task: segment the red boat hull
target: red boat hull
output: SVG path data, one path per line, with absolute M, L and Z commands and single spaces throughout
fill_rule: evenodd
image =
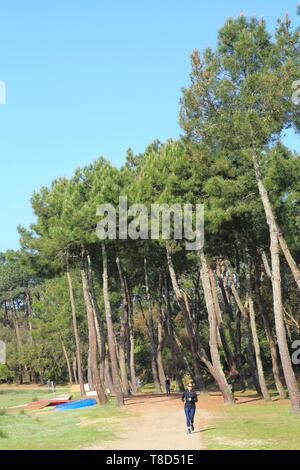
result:
M 70 400 L 68 399 L 51 399 L 47 400 L 41 400 L 33 402 L 27 405 L 27 408 L 33 410 L 43 409 L 44 408 L 50 406 L 55 406 L 61 404 L 67 403 Z

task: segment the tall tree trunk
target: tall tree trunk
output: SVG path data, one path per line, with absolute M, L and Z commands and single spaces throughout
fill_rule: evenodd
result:
M 204 391 L 204 385 L 203 380 L 201 375 L 201 371 L 198 354 L 199 353 L 197 340 L 195 337 L 195 333 L 189 309 L 186 303 L 186 300 L 183 295 L 179 287 L 173 263 L 170 246 L 166 245 L 166 250 L 168 266 L 171 280 L 176 299 L 180 307 L 184 320 L 191 349 L 192 360 L 195 378 L 195 383 L 199 391 Z
M 159 312 L 158 323 L 158 334 L 157 353 L 157 357 L 158 371 L 161 388 L 163 389 L 165 384 L 165 374 L 162 357 L 162 351 L 164 338 L 163 335 L 163 331 L 162 320 L 161 311 Z
M 267 191 L 264 186 L 256 153 L 254 152 L 252 156 L 254 165 L 255 173 L 261 199 L 263 204 L 270 233 L 270 246 L 271 262 L 272 278 L 273 300 L 273 304 L 275 320 L 275 326 L 279 349 L 283 370 L 293 411 L 296 413 L 300 413 L 300 395 L 295 375 L 293 369 L 289 352 L 286 335 L 282 302 L 280 263 L 280 257 L 279 238 L 283 237 L 279 233 L 277 224 L 270 202 Z
M 13 298 L 11 298 L 12 315 L 15 332 L 16 338 L 17 348 L 18 354 L 20 354 L 22 346 L 22 342 L 18 317 L 16 308 L 15 303 Z M 23 367 L 20 362 L 20 356 L 19 359 L 19 383 L 22 384 L 23 382 Z
M 157 338 L 158 336 L 157 353 L 157 359 L 159 378 L 162 390 L 164 389 L 165 383 L 166 378 L 163 364 L 162 355 L 163 346 L 164 340 L 164 326 L 163 328 L 164 320 L 164 315 L 162 303 L 163 276 L 161 272 L 159 272 L 159 284 L 158 289 L 159 293 L 158 304 L 159 308 L 158 315 L 158 331 Z
M 26 289 L 25 296 L 25 306 L 27 318 L 28 327 L 29 339 L 30 344 L 34 344 L 32 333 L 32 312 L 31 297 L 29 289 Z M 30 364 L 30 382 L 35 383 L 37 382 L 36 373 L 33 367 Z
M 222 316 L 218 298 L 217 289 L 214 275 L 213 270 L 209 267 L 209 271 L 213 301 L 217 323 L 218 329 L 220 336 L 226 359 L 228 366 L 230 376 L 234 378 L 238 376 L 238 372 L 235 360 L 228 344 L 222 320 Z
M 77 320 L 75 300 L 72 280 L 68 264 L 67 267 L 67 272 L 66 272 L 68 284 L 72 315 L 73 330 L 76 348 L 77 373 L 80 387 L 80 392 L 81 396 L 85 396 L 84 385 L 82 370 L 82 361 L 81 350 L 80 339 L 78 331 Z
M 84 258 L 85 254 L 84 252 L 80 269 L 82 284 L 84 300 L 86 306 L 87 318 L 89 334 L 89 342 L 90 364 L 91 376 L 94 387 L 97 393 L 98 399 L 100 403 L 106 403 L 106 396 L 101 381 L 99 372 L 97 364 L 97 340 L 95 324 L 94 319 L 93 308 L 90 299 L 88 285 L 88 279 L 86 271 L 85 260 Z
M 33 343 L 32 332 L 32 315 L 31 298 L 30 293 L 28 289 L 26 289 L 25 298 L 26 308 L 28 327 L 29 335 L 29 339 L 31 343 Z
M 248 312 L 244 306 L 241 299 L 239 294 L 235 286 L 235 282 L 232 275 L 231 271 L 229 270 L 230 275 L 231 279 L 231 291 L 237 305 L 241 314 L 246 330 L 247 350 L 247 356 L 248 362 L 250 369 L 253 382 L 257 392 L 260 396 L 262 394 L 259 382 L 257 369 L 256 366 L 251 339 L 252 336 L 250 324 L 249 323 Z
M 115 334 L 114 334 L 110 300 L 109 294 L 108 277 L 107 254 L 106 246 L 105 241 L 101 241 L 102 250 L 103 272 L 103 291 L 104 305 L 106 318 L 108 341 L 109 349 L 111 365 L 112 377 L 113 385 L 116 396 L 118 406 L 124 406 L 124 398 L 118 372 L 118 367 L 117 354 L 115 340 Z
M 200 250 L 199 254 L 199 258 L 201 265 L 201 277 L 209 320 L 209 341 L 212 364 L 215 378 L 223 396 L 225 403 L 230 404 L 234 404 L 234 397 L 223 372 L 218 349 L 217 340 L 217 320 L 214 305 L 213 296 L 211 288 L 210 277 L 209 271 L 205 255 L 203 250 Z
M 236 316 L 236 325 L 235 332 L 236 330 L 234 345 L 235 343 L 235 352 L 237 360 L 237 363 L 241 381 L 241 386 L 242 384 L 243 391 L 245 391 L 247 384 L 244 372 L 242 357 L 241 336 L 241 313 L 239 309 L 237 309 Z
M 174 328 L 172 320 L 172 311 L 170 301 L 170 296 L 167 276 L 166 273 L 164 277 L 165 293 L 165 298 L 161 292 L 162 300 L 165 300 L 165 321 L 168 339 L 169 344 L 171 352 L 172 360 L 172 368 L 175 375 L 176 383 L 176 391 L 184 391 L 184 386 L 181 375 L 179 369 L 179 363 L 178 358 L 180 353 L 178 353 L 174 331 Z M 162 304 L 163 307 L 163 301 Z
M 72 385 L 73 383 L 72 375 L 71 366 L 67 351 L 64 344 L 62 337 L 61 339 L 62 349 L 65 357 L 68 371 L 69 380 L 69 384 Z
M 156 393 L 161 393 L 161 386 L 159 378 L 159 372 L 157 360 L 157 336 L 155 332 L 154 324 L 152 314 L 152 307 L 149 286 L 148 274 L 147 265 L 147 261 L 144 257 L 144 276 L 146 296 L 147 306 L 147 316 L 144 315 L 143 310 L 142 311 L 144 317 L 148 332 L 150 340 L 151 350 L 151 360 L 152 374 Z M 141 309 L 142 307 L 141 301 L 140 303 Z
M 132 392 L 133 394 L 137 393 L 137 381 L 135 365 L 135 347 L 134 328 L 133 307 L 132 303 L 128 284 L 126 274 L 124 280 L 129 312 L 128 324 L 129 330 L 129 366 L 131 386 Z
M 218 258 L 217 267 L 217 272 L 218 284 L 221 290 L 222 295 L 226 313 L 227 313 L 225 325 L 228 329 L 230 338 L 234 347 L 234 356 L 237 369 L 239 377 L 239 381 L 244 391 L 246 387 L 246 381 L 244 371 L 242 358 L 241 353 L 241 331 L 240 312 L 237 319 L 234 317 L 233 312 L 230 293 L 228 289 L 228 279 L 226 273 L 226 265 L 222 258 Z M 233 369 L 233 374 L 231 374 L 235 381 L 236 375 Z M 232 324 L 235 321 L 236 330 L 233 329 Z
M 129 396 L 129 386 L 127 370 L 126 361 L 126 354 L 127 338 L 128 330 L 129 312 L 128 299 L 126 293 L 126 289 L 124 277 L 124 274 L 119 257 L 117 257 L 116 262 L 118 269 L 121 288 L 122 304 L 123 313 L 121 316 L 120 321 L 121 325 L 120 329 L 119 350 L 119 361 L 122 385 L 124 396 Z
M 88 348 L 88 354 L 87 373 L 87 381 L 89 389 L 89 391 L 93 391 L 95 390 L 94 385 L 93 375 L 92 371 L 93 365 L 92 366 L 93 357 L 92 359 L 93 354 L 92 349 L 92 345 L 89 337 Z
M 74 381 L 76 385 L 78 385 L 77 368 L 77 366 L 76 353 L 73 358 L 73 371 Z
M 151 366 L 153 381 L 156 393 L 161 393 L 161 389 L 158 371 L 157 356 L 157 339 L 155 334 L 153 320 L 151 310 L 151 305 L 147 310 L 147 314 L 145 314 L 142 302 L 139 300 L 140 309 L 145 322 L 149 337 L 150 341 L 151 353 Z
M 263 308 L 259 308 L 259 310 L 263 320 L 266 335 L 269 345 L 271 354 L 272 366 L 272 370 L 276 387 L 280 398 L 285 399 L 286 397 L 286 393 L 284 387 L 280 378 L 280 373 L 279 369 L 278 360 L 277 350 L 272 331 L 269 318 L 267 312 Z
M 108 355 L 106 355 L 105 358 L 104 373 L 105 381 L 105 385 L 109 390 L 110 394 L 115 394 L 115 392 L 111 374 L 110 364 Z
M 261 357 L 261 353 L 258 336 L 255 318 L 255 314 L 253 300 L 250 294 L 248 299 L 249 311 L 250 322 L 253 341 L 255 352 L 256 362 L 259 382 L 263 397 L 266 401 L 270 401 L 270 396 L 266 384 L 263 367 Z
M 270 401 L 270 396 L 266 384 L 263 367 L 261 356 L 261 352 L 260 347 L 256 324 L 253 298 L 252 289 L 252 281 L 251 277 L 252 265 L 249 255 L 246 255 L 246 281 L 248 293 L 247 294 L 247 303 L 249 314 L 250 324 L 253 342 L 254 347 L 257 370 L 259 383 L 260 387 L 263 397 L 266 401 Z
M 256 297 L 257 301 L 258 311 L 263 320 L 264 327 L 270 350 L 272 363 L 272 368 L 275 384 L 279 395 L 282 399 L 286 398 L 286 394 L 282 382 L 280 378 L 280 373 L 279 369 L 278 360 L 277 350 L 268 314 L 263 305 L 260 283 L 259 278 L 259 272 L 257 264 L 256 266 L 255 285 L 255 289 Z M 269 271 L 271 280 L 271 271 Z
M 92 266 L 91 259 L 89 254 L 87 254 L 88 270 L 88 282 L 89 292 L 91 303 L 93 310 L 94 319 L 96 331 L 98 350 L 99 354 L 100 370 L 100 376 L 102 384 L 104 383 L 104 378 L 105 372 L 104 374 L 105 364 L 105 354 L 106 352 L 105 347 L 106 339 L 105 334 L 104 323 L 97 300 L 95 292 L 94 285 Z
M 20 329 L 19 322 L 17 314 L 17 312 L 14 300 L 12 299 L 11 298 L 12 312 L 13 320 L 16 338 L 18 352 L 20 352 L 20 351 L 22 347 L 22 343 Z

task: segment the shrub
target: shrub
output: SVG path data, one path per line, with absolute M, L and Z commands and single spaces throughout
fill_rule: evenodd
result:
M 14 375 L 12 371 L 10 371 L 6 364 L 0 364 L 0 383 L 12 383 L 14 378 Z

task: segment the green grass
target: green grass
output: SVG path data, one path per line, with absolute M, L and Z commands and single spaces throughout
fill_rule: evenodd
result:
M 214 412 L 202 435 L 207 449 L 214 450 L 228 449 L 239 450 L 300 450 L 300 416 L 296 416 L 292 414 L 289 404 L 278 402 L 273 402 L 267 403 L 259 401 L 258 402 L 248 403 L 231 406 L 218 407 Z
M 53 449 L 78 449 L 99 444 L 105 441 L 114 439 L 117 432 L 121 430 L 120 420 L 126 414 L 115 406 L 113 400 L 103 406 L 95 406 L 83 409 L 59 412 L 54 410 L 50 412 L 41 410 L 32 412 L 22 408 L 12 410 L 7 408 L 30 402 L 33 396 L 42 399 L 54 396 L 44 389 L 29 390 L 15 389 L 6 389 L 0 388 L 0 409 L 5 410 L 0 415 L 0 450 L 24 449 L 28 450 Z M 57 397 L 69 390 L 65 388 L 56 391 Z
M 68 387 L 58 387 L 54 393 L 48 391 L 47 387 L 27 388 L 8 386 L 10 387 L 0 386 L 0 409 L 25 404 L 34 401 L 51 398 L 71 393 Z

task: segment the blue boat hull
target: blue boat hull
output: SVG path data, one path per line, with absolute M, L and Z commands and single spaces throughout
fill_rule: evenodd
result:
M 90 399 L 83 399 L 70 402 L 66 403 L 56 406 L 56 410 L 61 411 L 73 409 L 77 409 L 91 406 L 96 405 L 97 401 L 93 398 L 88 398 Z

